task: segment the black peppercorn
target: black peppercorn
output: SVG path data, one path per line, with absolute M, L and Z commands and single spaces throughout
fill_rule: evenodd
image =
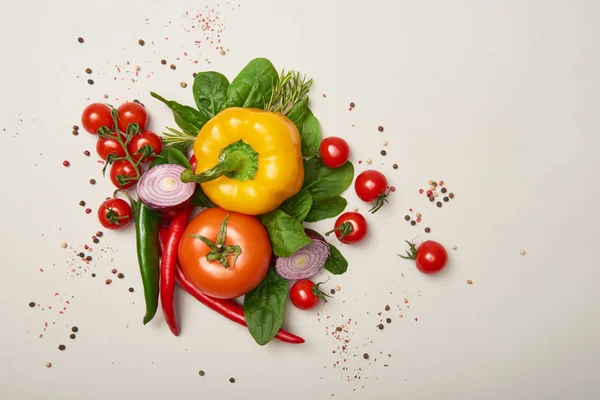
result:
M 363 356 L 364 359 L 369 359 L 369 357 L 368 353 L 364 353 Z
M 29 305 L 29 307 L 33 307 L 31 308 L 35 307 L 36 303 L 35 305 L 35 302 L 30 302 Z
M 454 198 L 454 194 L 452 193 L 451 193 L 447 196 L 451 199 Z
M 138 43 L 140 46 L 144 46 L 145 42 L 144 40 L 140 39 L 139 41 L 138 39 Z
M 442 203 L 438 201 L 437 204 L 436 202 L 437 207 L 441 208 L 442 207 Z
M 84 43 L 84 39 L 82 37 L 78 37 L 77 40 L 79 43 Z
M 443 198 L 444 202 L 448 202 L 449 201 L 449 197 L 446 196 Z
M 398 165 L 397 164 L 393 164 L 393 169 L 398 169 Z
M 386 318 L 386 323 L 391 323 L 391 318 Z
M 385 329 L 384 328 L 384 325 L 383 324 L 379 324 L 377 327 L 381 330 Z
M 428 233 L 432 230 L 428 227 L 426 227 L 425 230 L 426 233 Z
M 410 216 L 409 215 L 405 215 L 404 219 L 407 221 L 411 220 L 410 219 Z
M 446 193 L 447 191 L 448 190 L 444 187 L 442 187 L 441 192 L 442 193 Z
M 58 349 L 62 351 L 66 349 L 66 346 L 62 344 L 58 346 Z
M 416 225 L 416 221 L 414 220 L 411 221 L 411 226 L 412 226 Z
M 70 339 L 75 339 L 76 337 L 77 336 L 73 333 L 69 335 Z
M 134 288 L 132 287 L 131 286 L 128 290 L 130 291 L 128 292 L 134 292 Z
M 78 328 L 77 326 L 73 326 L 71 329 L 71 331 L 75 333 L 76 332 L 78 332 Z
M 379 126 L 378 129 L 379 132 L 383 132 L 384 130 L 383 126 Z
M 383 157 L 384 156 L 388 153 L 384 150 L 381 150 L 380 153 Z
M 95 82 L 91 79 L 88 79 L 87 82 L 88 84 L 93 85 L 94 83 Z

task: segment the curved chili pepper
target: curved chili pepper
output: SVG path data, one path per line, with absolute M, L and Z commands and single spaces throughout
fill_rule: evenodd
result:
M 177 284 L 201 303 L 232 321 L 244 326 L 247 326 L 244 316 L 243 307 L 233 300 L 217 299 L 206 295 L 194 287 L 184 274 L 179 265 L 177 265 L 176 273 L 177 279 Z M 282 329 L 274 337 L 283 342 L 294 344 L 303 344 L 305 340 Z M 160 229 L 161 243 L 165 243 L 168 235 L 168 231 L 165 227 Z
M 160 246 L 162 251 L 162 255 L 160 265 L 160 296 L 163 313 L 167 324 L 174 335 L 178 336 L 180 331 L 177 322 L 174 305 L 174 295 L 176 275 L 178 247 L 192 211 L 193 207 L 190 205 L 178 212 L 171 222 L 168 229 L 166 239 L 161 235 L 161 241 Z
M 136 210 L 136 236 L 137 254 L 144 291 L 144 295 L 146 306 L 146 312 L 143 321 L 144 325 L 153 319 L 158 307 L 159 285 L 159 260 L 158 231 L 160 223 L 160 217 L 153 211 L 148 208 L 139 200 Z

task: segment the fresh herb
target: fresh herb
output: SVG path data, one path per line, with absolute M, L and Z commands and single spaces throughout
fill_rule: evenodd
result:
M 151 96 L 162 102 L 172 110 L 175 122 L 183 132 L 189 135 L 193 135 L 195 137 L 204 124 L 208 121 L 208 118 L 199 111 L 189 106 L 183 105 L 171 100 L 166 99 L 154 92 L 151 92 Z
M 302 128 L 300 131 L 302 143 L 302 153 L 304 157 L 310 157 L 315 156 L 318 152 L 322 137 L 318 120 L 313 114 L 309 108 L 306 111 L 304 120 L 302 124 Z
M 179 165 L 187 169 L 192 169 L 191 165 L 189 161 L 182 152 L 174 148 L 170 147 L 165 147 L 159 155 L 155 157 L 155 158 L 150 165 L 150 168 L 163 164 L 174 164 Z
M 261 221 L 265 226 L 269 234 L 273 249 L 273 253 L 277 256 L 286 257 L 293 255 L 299 249 L 312 243 L 312 240 L 307 236 L 301 223 L 293 217 L 278 209 L 275 210 L 261 216 Z
M 267 98 L 264 110 L 279 113 L 287 116 L 296 105 L 304 101 L 308 102 L 307 95 L 313 82 L 312 78 L 307 81 L 305 76 L 301 78 L 299 72 L 292 71 L 286 72 L 282 70 L 280 75 L 278 81 L 273 83 L 270 97 Z M 305 110 L 307 105 L 304 105 Z
M 255 108 L 264 109 L 265 105 L 265 99 L 271 98 L 272 86 L 278 82 L 278 76 L 277 72 L 270 61 L 265 58 L 258 58 L 249 62 L 246 66 L 231 83 L 227 91 L 227 103 L 226 107 L 234 107 Z
M 308 103 L 309 99 L 307 95 L 293 107 L 287 115 L 287 116 L 296 126 L 301 133 L 302 131 L 303 124 L 308 108 Z
M 348 267 L 348 262 L 337 248 L 333 245 L 329 243 L 330 254 L 324 266 L 326 270 L 335 275 L 339 275 L 345 273 Z
M 302 222 L 310 211 L 313 204 L 313 199 L 310 193 L 306 190 L 302 190 L 287 200 L 279 207 L 282 211 L 291 216 L 300 222 Z
M 163 132 L 163 142 L 166 146 L 176 148 L 183 152 L 187 151 L 193 144 L 196 138 L 196 135 L 189 134 L 175 129 L 170 127 L 165 128 L 170 132 Z
M 223 75 L 217 72 L 210 71 L 208 72 L 201 72 L 196 75 L 193 86 L 193 95 L 198 109 L 209 119 L 216 115 L 225 108 L 227 100 L 227 93 L 229 85 L 228 79 Z
M 269 268 L 266 276 L 262 282 L 254 289 L 245 295 L 244 306 L 244 316 L 250 333 L 257 343 L 262 346 L 269 342 L 277 333 L 282 326 L 284 310 L 287 297 L 287 281 L 277 275 L 273 268 Z
M 347 205 L 347 201 L 343 197 L 339 196 L 332 197 L 321 199 L 313 202 L 311 209 L 305 217 L 304 220 L 308 222 L 317 222 L 325 219 L 332 218 L 338 215 L 345 209 Z
M 351 162 L 347 162 L 339 168 L 333 169 L 326 167 L 319 158 L 315 157 L 308 160 L 304 163 L 305 174 L 303 188 L 309 190 L 315 201 L 324 199 L 342 194 L 351 184 L 354 176 L 354 168 Z

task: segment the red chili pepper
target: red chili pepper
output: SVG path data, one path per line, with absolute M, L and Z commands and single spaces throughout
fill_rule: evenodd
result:
M 234 322 L 244 326 L 247 326 L 244 316 L 243 307 L 233 300 L 217 299 L 206 295 L 193 286 L 184 274 L 178 264 L 176 269 L 177 283 L 187 292 L 204 305 Z M 305 340 L 282 329 L 280 329 L 275 338 L 283 342 L 294 344 L 300 344 L 305 342 Z M 167 228 L 161 228 L 160 233 L 161 243 L 164 243 L 167 237 Z
M 178 247 L 191 214 L 193 207 L 190 205 L 178 212 L 171 222 L 169 228 L 160 228 L 160 234 L 162 255 L 160 267 L 160 296 L 164 317 L 172 333 L 177 337 L 180 331 L 177 322 L 174 304 L 174 295 Z M 163 230 L 167 234 L 164 237 Z

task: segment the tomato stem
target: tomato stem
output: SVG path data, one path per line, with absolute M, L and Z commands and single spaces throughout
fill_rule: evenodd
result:
M 336 231 L 340 231 L 340 235 L 338 238 L 340 241 L 348 235 L 354 231 L 353 227 L 351 223 L 347 221 L 347 222 L 342 223 L 341 225 L 334 229 L 330 231 L 325 233 L 326 236 Z
M 414 242 L 410 242 L 406 240 L 404 241 L 410 246 L 408 251 L 407 249 L 406 252 L 406 256 L 400 255 L 402 254 L 396 254 L 400 257 L 406 259 L 416 259 L 418 252 L 418 251 Z
M 208 261 L 218 261 L 225 269 L 233 268 L 238 258 L 242 252 L 242 248 L 238 245 L 225 245 L 227 229 L 227 224 L 230 213 L 228 213 L 225 217 L 222 223 L 218 234 L 216 243 L 201 235 L 197 234 L 191 234 L 191 236 L 202 241 L 212 250 L 205 256 Z M 228 256 L 233 256 L 233 265 L 229 266 Z
M 136 173 L 135 177 L 129 177 L 125 183 L 132 181 L 137 181 L 141 176 L 139 165 L 128 151 L 127 145 L 135 133 L 139 133 L 140 129 L 138 123 L 130 123 L 126 130 L 126 139 L 124 142 L 122 137 L 121 132 L 118 126 L 118 110 L 111 106 L 111 115 L 115 126 L 116 134 L 114 137 L 122 147 L 125 153 L 125 158 L 110 157 L 111 153 L 107 159 L 107 165 L 113 163 L 114 161 L 123 160 L 127 160 L 133 167 Z M 103 174 L 105 173 L 106 165 L 103 169 Z M 117 177 L 117 181 L 121 184 L 119 181 L 119 177 Z
M 326 281 L 317 283 L 312 288 L 312 292 L 316 297 L 320 298 L 323 302 L 327 303 L 327 297 L 331 298 L 333 297 L 319 290 L 319 286 L 322 284 L 326 283 L 330 278 L 329 277 Z
M 385 203 L 389 203 L 387 199 L 387 198 L 390 193 L 391 189 L 389 188 L 388 188 L 387 192 L 380 194 L 375 201 L 374 200 L 373 206 L 369 211 L 374 214 L 376 212 L 382 208 L 385 204 Z

